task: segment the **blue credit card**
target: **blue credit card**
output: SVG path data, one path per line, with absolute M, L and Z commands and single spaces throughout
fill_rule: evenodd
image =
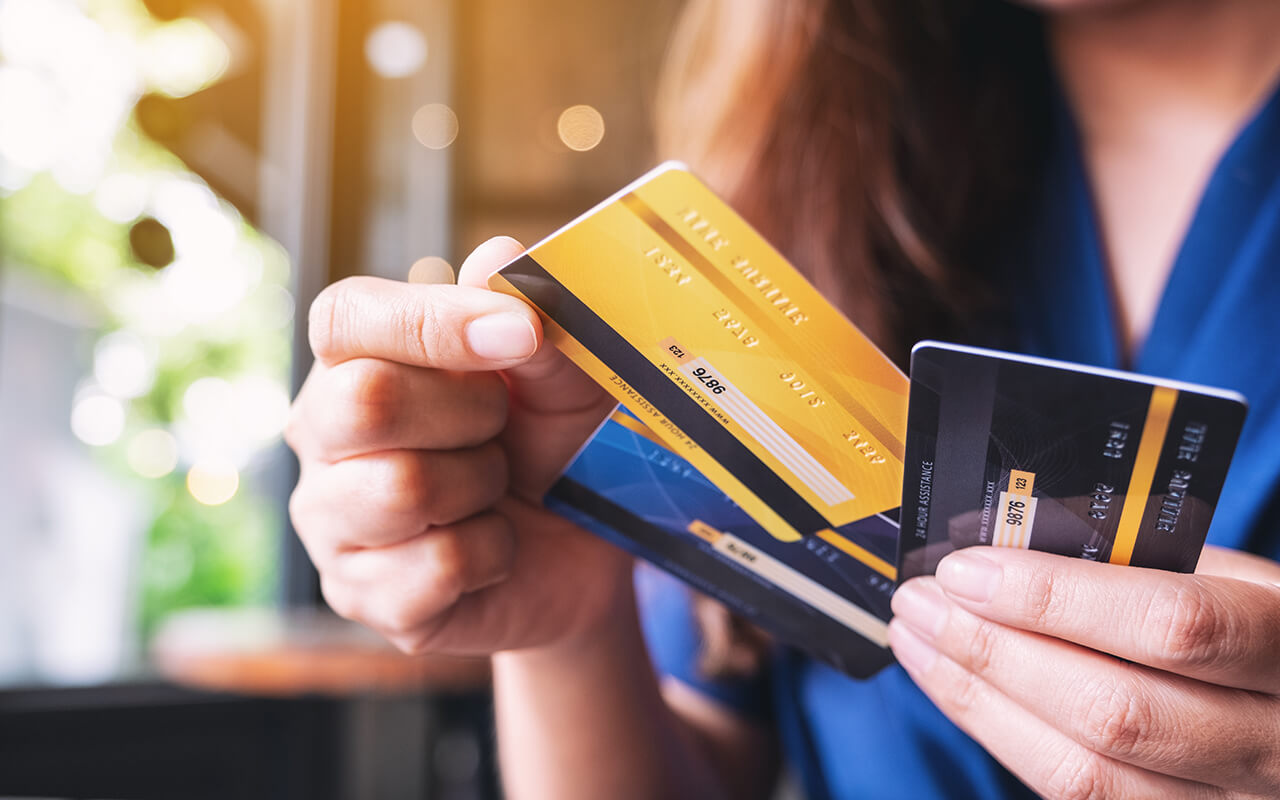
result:
M 548 494 L 546 506 L 596 534 L 676 575 L 772 634 L 855 677 L 868 677 L 893 661 L 887 646 L 887 628 L 895 571 L 893 565 L 865 548 L 892 554 L 899 536 L 894 516 L 877 514 L 799 541 L 785 542 L 776 538 L 691 465 L 660 442 L 637 418 L 620 409 L 600 428 Z
M 913 349 L 899 560 L 900 580 L 932 573 L 943 556 L 962 546 L 985 545 L 1028 548 L 1098 561 L 1187 572 L 1194 571 L 1247 413 L 1244 398 L 1236 393 L 1138 375 L 949 344 L 923 341 Z

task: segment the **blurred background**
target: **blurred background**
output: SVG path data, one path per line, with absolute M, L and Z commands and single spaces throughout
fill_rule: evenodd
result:
M 309 367 L 305 310 L 321 286 L 350 274 L 403 278 L 421 258 L 459 259 L 480 241 L 501 232 L 532 244 L 653 164 L 650 130 L 654 84 L 679 0 L 465 0 L 0 0 L 0 795 L 135 798 L 496 797 L 486 663 L 406 658 L 324 611 L 314 572 L 289 528 L 286 505 L 297 467 L 279 439 L 290 399 Z

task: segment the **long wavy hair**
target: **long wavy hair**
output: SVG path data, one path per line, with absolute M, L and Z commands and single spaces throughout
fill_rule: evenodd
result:
M 657 137 L 660 155 L 684 160 L 740 211 L 822 291 L 891 356 L 903 364 L 912 342 L 927 337 L 962 339 L 976 321 L 994 313 L 999 297 L 988 270 L 1006 234 L 1019 227 L 1028 192 L 1038 179 L 1047 132 L 1051 81 L 1041 19 L 1032 11 L 998 0 L 690 0 L 676 29 L 659 91 Z M 763 638 L 712 601 L 700 598 L 696 607 L 705 642 L 702 665 L 710 673 L 742 673 L 757 670 L 764 652 Z

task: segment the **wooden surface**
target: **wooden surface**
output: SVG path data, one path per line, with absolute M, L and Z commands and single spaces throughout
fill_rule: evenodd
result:
M 489 680 L 489 659 L 436 656 L 414 657 L 399 652 L 371 631 L 322 611 L 258 609 L 213 609 L 182 612 L 168 619 L 152 642 L 152 661 L 163 677 L 180 685 L 249 695 L 288 696 L 307 694 L 345 695 L 364 693 L 399 693 L 429 691 L 456 692 L 486 687 Z

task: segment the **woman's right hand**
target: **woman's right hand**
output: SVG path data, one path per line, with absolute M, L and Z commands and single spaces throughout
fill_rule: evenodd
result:
M 483 288 L 490 273 L 523 251 L 516 241 L 498 237 L 477 248 L 459 270 L 459 285 L 416 285 L 372 278 L 350 278 L 328 287 L 311 307 L 309 336 L 317 360 L 294 405 L 286 437 L 301 462 L 301 476 L 290 505 L 293 522 L 321 576 L 323 594 L 337 613 L 371 626 L 407 652 L 485 653 L 558 644 L 597 631 L 632 590 L 627 556 L 541 507 L 540 500 L 561 470 L 614 404 L 609 395 L 551 346 L 543 347 L 538 315 L 520 300 Z

